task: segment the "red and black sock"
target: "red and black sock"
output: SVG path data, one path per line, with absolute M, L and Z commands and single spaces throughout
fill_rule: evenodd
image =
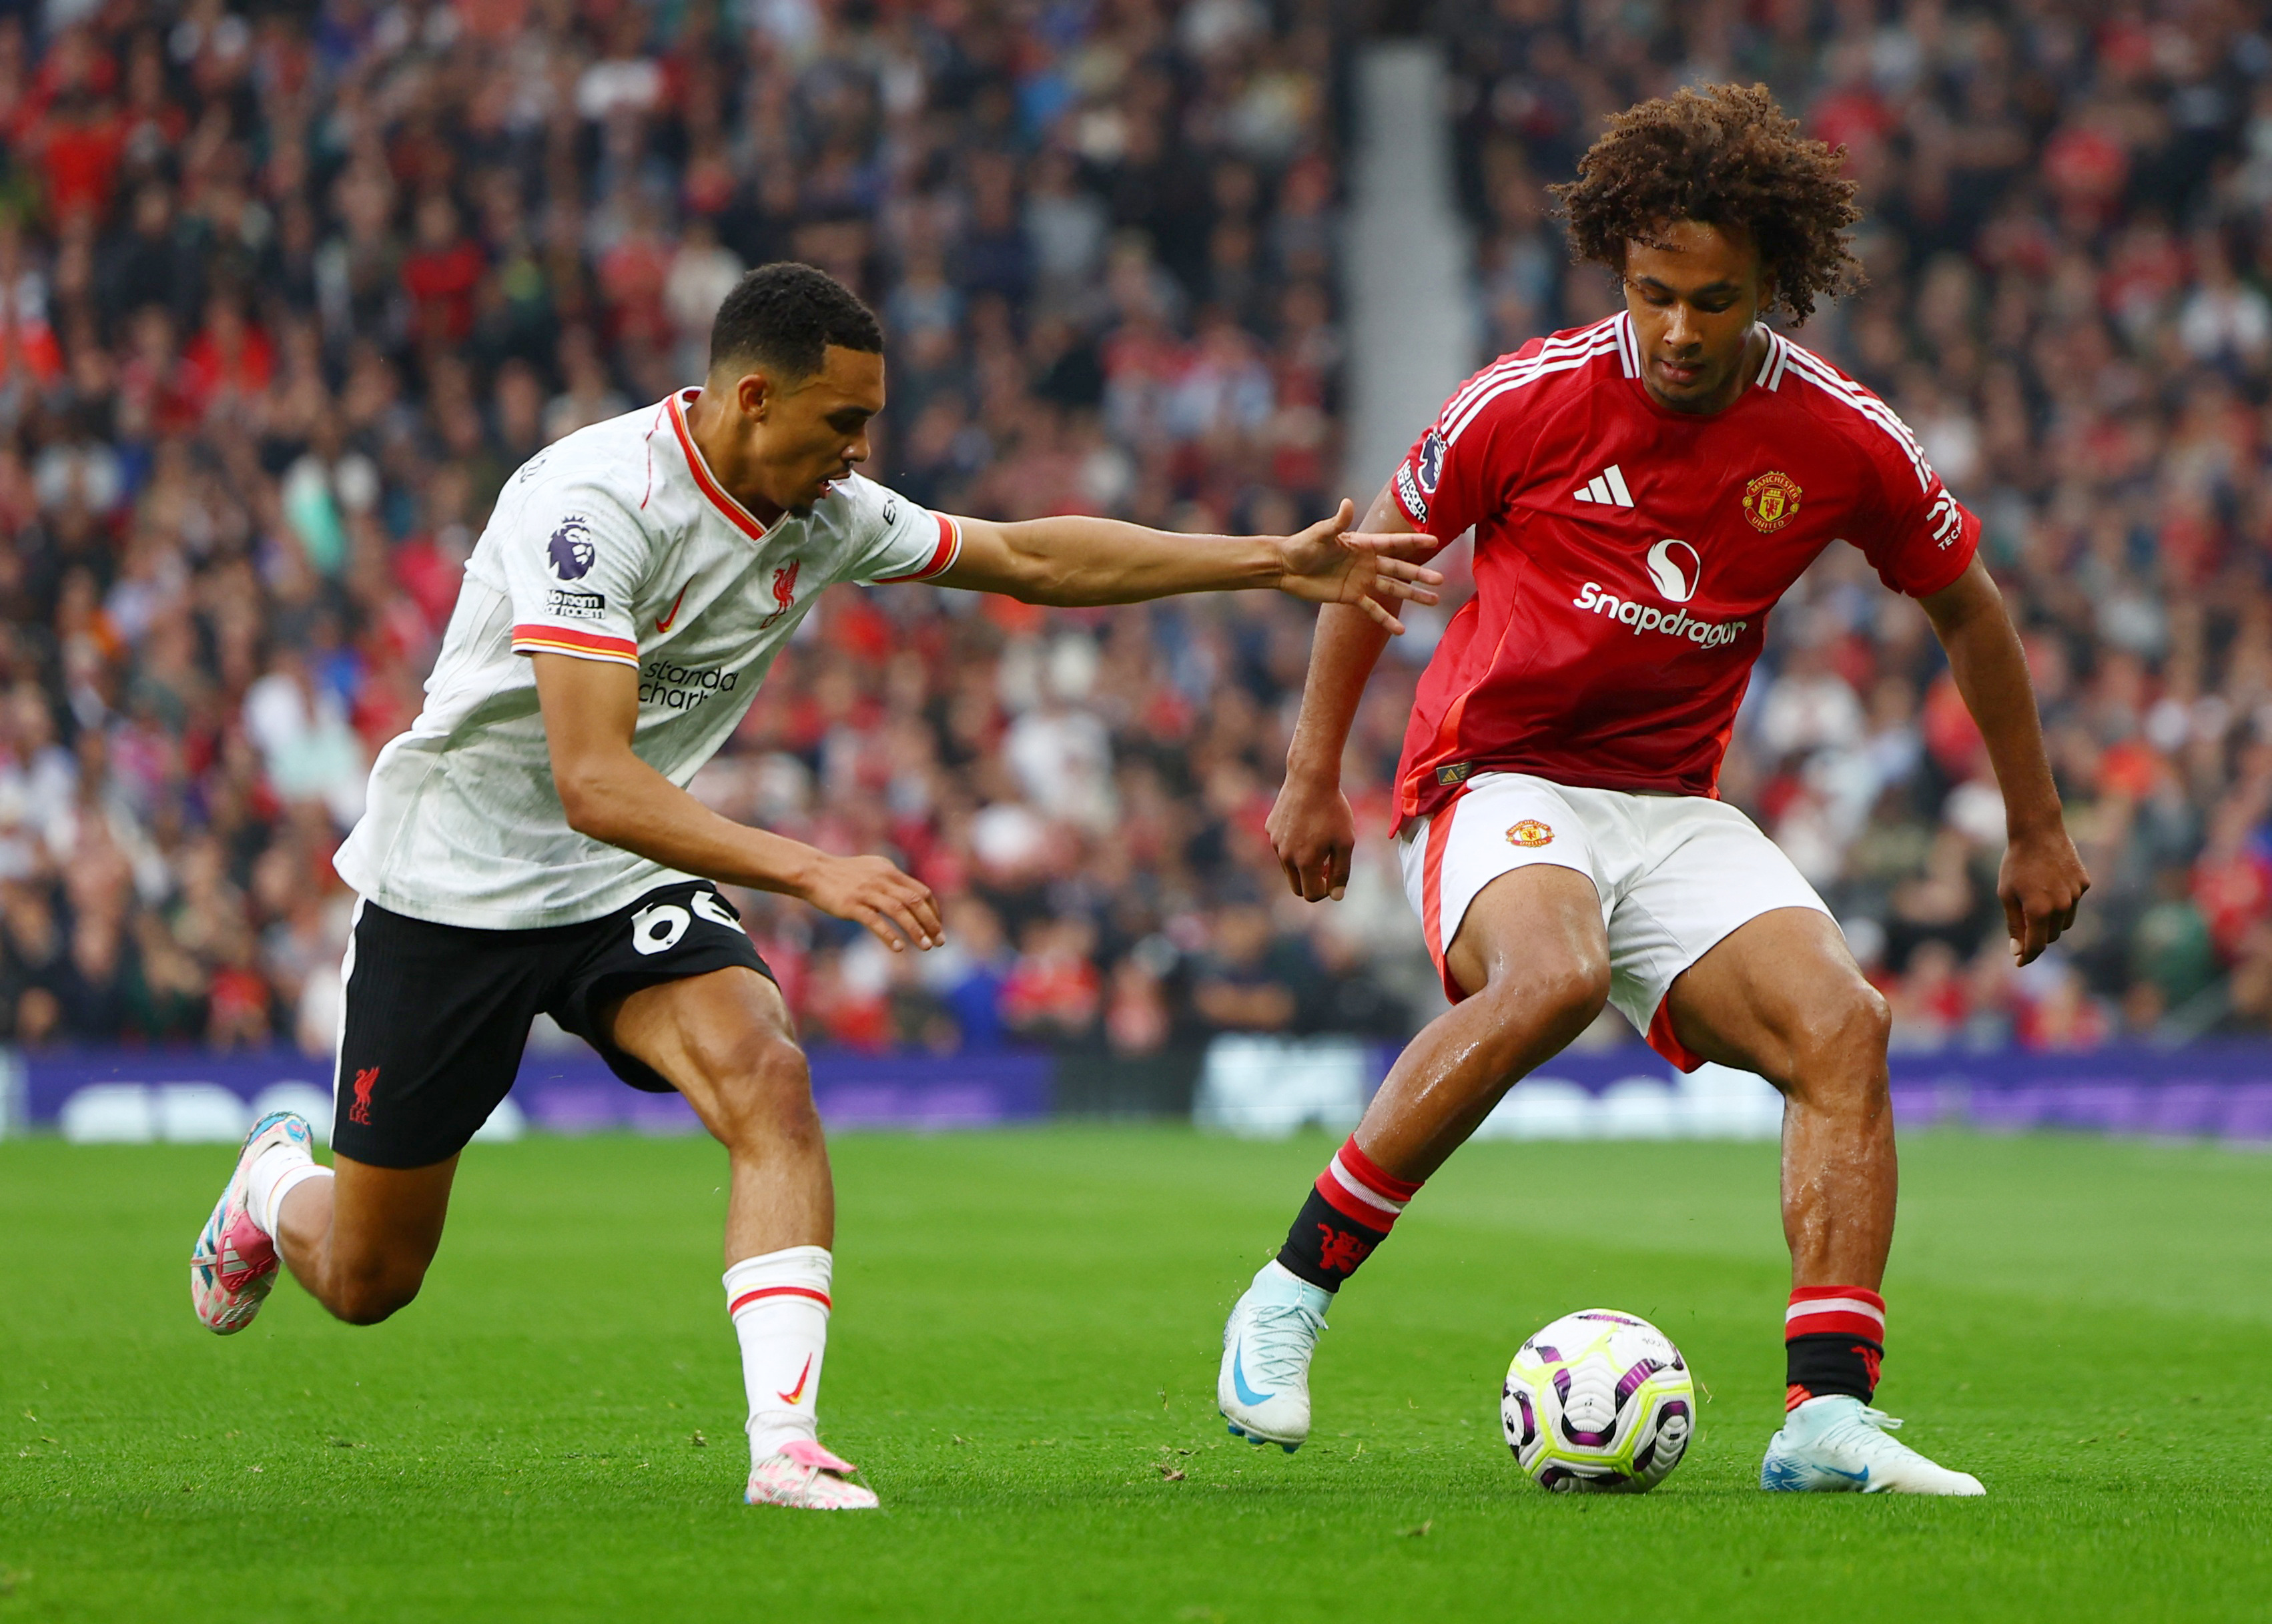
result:
M 1319 1176 L 1277 1256 L 1281 1265 L 1301 1279 L 1331 1291 L 1335 1291 L 1388 1234 L 1396 1219 L 1421 1186 L 1386 1175 L 1359 1149 L 1352 1134 Z
M 1869 1403 L 1879 1381 L 1884 1349 L 1885 1305 L 1881 1295 L 1865 1288 L 1844 1286 L 1806 1286 L 1793 1290 L 1786 1313 L 1787 1411 L 1816 1396 L 1850 1396 Z

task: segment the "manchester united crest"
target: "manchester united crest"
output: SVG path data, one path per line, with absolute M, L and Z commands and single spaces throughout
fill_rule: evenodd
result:
M 1506 832 L 1507 841 L 1519 847 L 1535 849 L 1552 843 L 1554 834 L 1550 825 L 1534 819 L 1525 819 L 1515 823 Z
M 1761 533 L 1772 533 L 1784 527 L 1797 512 L 1803 494 L 1800 485 L 1782 471 L 1769 471 L 1749 482 L 1742 498 L 1742 505 L 1750 523 Z

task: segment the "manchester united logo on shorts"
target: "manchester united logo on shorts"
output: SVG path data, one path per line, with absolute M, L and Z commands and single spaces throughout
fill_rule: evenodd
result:
M 1534 819 L 1525 819 L 1515 823 L 1506 832 L 1506 839 L 1516 846 L 1532 849 L 1543 847 L 1551 843 L 1554 838 L 1554 833 L 1548 824 Z
M 1771 533 L 1781 528 L 1794 517 L 1800 505 L 1803 490 L 1794 480 L 1782 471 L 1769 471 L 1749 482 L 1740 502 L 1750 523 L 1761 533 Z

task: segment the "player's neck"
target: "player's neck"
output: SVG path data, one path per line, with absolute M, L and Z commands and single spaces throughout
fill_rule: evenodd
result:
M 1708 416 L 1726 411 L 1741 399 L 1762 368 L 1771 340 L 1765 326 L 1755 321 L 1746 334 L 1742 352 L 1725 383 L 1708 398 L 1673 400 L 1660 394 L 1644 369 L 1642 382 L 1651 399 L 1659 406 L 1687 416 Z
M 714 400 L 710 391 L 704 389 L 685 413 L 688 432 L 714 478 L 760 523 L 770 528 L 783 515 L 786 507 L 768 496 L 762 483 L 763 466 L 737 433 L 733 414 Z

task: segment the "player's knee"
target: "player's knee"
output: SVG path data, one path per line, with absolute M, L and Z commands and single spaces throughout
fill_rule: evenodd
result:
M 1589 1026 L 1606 1007 L 1611 991 L 1611 970 L 1606 954 L 1590 954 L 1560 964 L 1552 971 L 1553 1005 L 1564 1025 L 1575 1032 Z
M 1606 955 L 1589 953 L 1561 953 L 1509 965 L 1504 974 L 1494 975 L 1481 996 L 1505 1009 L 1506 1019 L 1498 1024 L 1507 1033 L 1544 1029 L 1566 1041 L 1588 1027 L 1606 1005 L 1611 978 Z
M 379 1324 L 415 1299 L 422 1285 L 424 1265 L 389 1261 L 370 1269 L 356 1271 L 336 1282 L 325 1304 L 336 1318 L 354 1326 Z
M 716 1136 L 730 1146 L 759 1141 L 773 1143 L 820 1136 L 820 1123 L 811 1097 L 810 1066 L 801 1049 L 785 1038 L 768 1035 L 734 1045 L 716 1058 L 717 1096 L 721 1107 Z
M 1887 1091 L 1884 1062 L 1891 1029 L 1891 1011 L 1885 998 L 1858 976 L 1834 996 L 1818 1000 L 1803 1021 L 1793 1044 L 1793 1068 L 1800 1090 L 1831 1104 L 1830 1096 L 1870 1106 Z

